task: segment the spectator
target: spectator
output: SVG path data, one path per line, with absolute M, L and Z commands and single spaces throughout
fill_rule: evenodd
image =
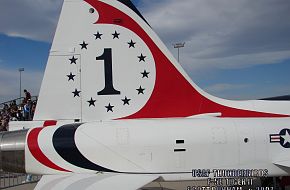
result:
M 9 119 L 7 116 L 2 116 L 1 122 L 1 126 L 0 131 L 7 131 L 8 127 Z
M 13 120 L 17 119 L 18 107 L 16 104 L 16 103 L 15 99 L 10 105 L 10 114 Z
M 24 106 L 23 109 L 24 115 L 24 119 L 25 121 L 29 121 L 30 120 L 31 106 L 30 104 L 31 102 L 29 99 Z
M 36 102 L 35 100 L 32 104 L 31 111 L 31 119 L 33 119 L 36 108 Z
M 2 112 L 1 110 L 0 117 L 0 132 L 3 131 L 4 131 L 3 120 Z
M 25 99 L 22 101 L 25 103 L 29 100 L 31 100 L 31 96 L 30 92 L 29 92 L 25 89 L 24 88 Z
M 3 110 L 5 111 L 9 110 L 7 109 L 9 108 L 7 104 L 4 104 L 4 106 Z
M 23 121 L 24 119 L 23 115 L 22 106 L 19 106 L 17 114 L 17 118 L 19 121 Z
M 7 131 L 9 125 L 9 121 L 29 121 L 33 119 L 33 117 L 36 107 L 37 102 L 35 101 L 32 102 L 30 98 L 32 98 L 31 97 L 30 93 L 26 90 L 25 91 L 26 96 L 23 102 L 19 105 L 17 105 L 16 100 L 11 101 L 9 104 L 0 104 L 4 106 L 2 107 L 4 108 L 0 109 L 0 131 Z

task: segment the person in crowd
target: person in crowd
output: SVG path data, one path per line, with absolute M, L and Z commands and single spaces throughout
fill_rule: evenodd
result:
M 0 131 L 7 131 L 8 127 L 9 121 L 31 121 L 33 118 L 35 112 L 37 101 L 31 101 L 31 96 L 29 92 L 25 89 L 24 91 L 25 95 L 25 98 L 21 104 L 17 105 L 17 104 L 16 100 L 14 100 L 9 103 L 1 104 L 0 106 L 2 105 L 2 109 L 0 108 Z
M 25 122 L 26 121 L 32 120 L 30 119 L 31 115 L 30 117 L 31 113 L 30 115 L 31 111 L 31 101 L 32 100 L 28 99 L 23 108 Z
M 28 92 L 25 88 L 24 91 L 25 97 L 23 101 L 25 103 L 30 99 L 31 101 L 31 96 L 30 92 Z
M 36 101 L 33 101 L 31 109 L 31 119 L 33 119 L 36 108 L 36 103 L 37 105 Z
M 3 121 L 2 110 L 0 113 L 0 132 L 3 131 L 4 131 L 4 127 L 2 121 Z
M 1 126 L 0 131 L 7 131 L 8 128 L 9 118 L 8 116 L 2 116 L 1 122 Z
M 5 111 L 9 110 L 7 109 L 9 108 L 7 104 L 4 104 L 4 106 L 3 110 Z
M 18 111 L 18 107 L 15 100 L 10 104 L 10 114 L 12 118 L 10 119 L 15 121 L 16 120 L 18 120 L 17 115 Z
M 23 121 L 24 119 L 22 106 L 19 106 L 18 108 L 17 117 L 18 121 Z

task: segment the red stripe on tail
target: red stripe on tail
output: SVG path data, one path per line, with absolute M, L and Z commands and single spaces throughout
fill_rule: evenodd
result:
M 65 172 L 72 172 L 70 171 L 65 169 L 58 166 L 50 160 L 49 159 L 41 150 L 38 143 L 38 138 L 39 134 L 43 128 L 34 128 L 36 129 L 32 129 L 28 135 L 27 140 L 28 147 L 31 153 L 37 161 L 38 161 L 42 164 L 52 169 Z

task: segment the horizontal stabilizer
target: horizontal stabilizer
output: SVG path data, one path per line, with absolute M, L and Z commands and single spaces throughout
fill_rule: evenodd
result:
M 290 160 L 280 160 L 282 161 L 277 161 L 273 164 L 280 166 L 286 167 L 290 168 Z
M 160 177 L 159 176 L 153 175 L 147 175 L 125 174 L 115 174 L 111 173 L 105 174 L 97 173 L 99 174 L 86 174 L 64 175 L 47 175 L 43 176 L 35 188 L 35 190 L 65 190 L 63 189 L 70 190 L 95 190 L 99 189 L 114 190 L 118 189 L 119 190 L 134 190 L 138 189 L 151 182 Z
M 281 166 L 290 168 L 290 160 L 289 153 L 285 152 L 281 154 L 273 161 L 273 165 L 274 164 L 278 166 Z

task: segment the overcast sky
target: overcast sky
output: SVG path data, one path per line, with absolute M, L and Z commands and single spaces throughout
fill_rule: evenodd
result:
M 230 99 L 238 99 L 259 98 L 290 94 L 290 0 L 285 0 L 157 0 L 135 0 L 134 2 L 143 14 L 146 19 L 177 58 L 177 51 L 171 47 L 174 42 L 186 42 L 185 48 L 181 49 L 180 58 L 181 64 L 193 80 L 195 82 L 211 94 Z M 34 95 L 38 93 L 44 70 L 49 49 L 54 33 L 62 2 L 61 0 L 0 0 L 0 102 L 19 96 L 19 74 L 17 69 L 21 67 L 25 68 L 23 75 L 23 86 L 31 91 Z

